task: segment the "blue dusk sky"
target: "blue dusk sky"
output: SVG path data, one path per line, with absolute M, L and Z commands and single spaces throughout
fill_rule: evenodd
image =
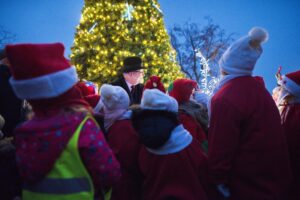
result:
M 283 65 L 283 73 L 288 73 L 300 69 L 300 0 L 228 0 L 224 1 L 220 0 L 158 0 L 164 13 L 165 24 L 167 28 L 176 24 L 181 24 L 187 21 L 194 22 L 201 24 L 205 24 L 204 17 L 209 15 L 216 24 L 220 25 L 227 33 L 235 33 L 235 39 L 246 34 L 254 26 L 261 26 L 268 30 L 270 37 L 268 42 L 263 45 L 264 52 L 257 63 L 254 71 L 254 75 L 263 76 L 270 92 L 276 84 L 275 74 L 279 65 Z M 60 41 L 66 45 L 66 56 L 70 55 L 70 47 L 72 46 L 75 29 L 79 22 L 81 14 L 81 10 L 84 4 L 84 0 L 1 0 L 0 26 L 16 35 L 15 43 L 25 42 L 38 43 L 56 42 Z

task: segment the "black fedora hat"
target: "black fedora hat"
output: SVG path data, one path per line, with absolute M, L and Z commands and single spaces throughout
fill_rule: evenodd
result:
M 139 70 L 144 68 L 142 64 L 142 59 L 139 57 L 128 57 L 124 59 L 123 64 L 124 62 L 122 72 L 125 73 L 126 73 Z

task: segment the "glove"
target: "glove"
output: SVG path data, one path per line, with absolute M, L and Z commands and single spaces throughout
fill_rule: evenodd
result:
M 229 198 L 230 194 L 229 188 L 223 184 L 221 184 L 217 185 L 217 187 L 218 192 L 219 192 L 224 196 L 222 197 Z

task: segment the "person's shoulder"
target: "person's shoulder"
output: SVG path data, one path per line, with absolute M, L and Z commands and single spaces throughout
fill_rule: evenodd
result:
M 116 86 L 120 86 L 124 85 L 125 81 L 123 77 L 119 76 L 114 80 L 114 81 L 109 84 Z
M 241 77 L 235 78 L 229 81 L 225 84 L 222 87 L 214 96 L 214 99 L 218 99 L 219 98 L 223 99 L 226 97 L 231 97 L 235 98 L 243 95 L 247 95 L 250 91 L 257 91 L 256 82 L 258 81 L 253 81 L 254 79 L 250 76 L 243 76 L 245 77 Z
M 115 86 L 120 84 L 120 79 L 118 79 L 120 78 L 116 79 L 112 82 L 108 84 L 110 84 Z
M 144 88 L 144 85 L 141 83 L 140 83 L 136 85 L 135 88 L 142 89 Z

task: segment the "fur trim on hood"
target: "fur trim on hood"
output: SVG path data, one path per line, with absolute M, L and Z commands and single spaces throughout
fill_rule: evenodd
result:
M 183 103 L 179 105 L 179 113 L 185 113 L 191 116 L 200 124 L 202 128 L 205 132 L 206 134 L 208 131 L 208 125 L 209 121 L 208 116 L 208 111 L 206 107 L 202 105 L 190 100 L 190 101 Z

